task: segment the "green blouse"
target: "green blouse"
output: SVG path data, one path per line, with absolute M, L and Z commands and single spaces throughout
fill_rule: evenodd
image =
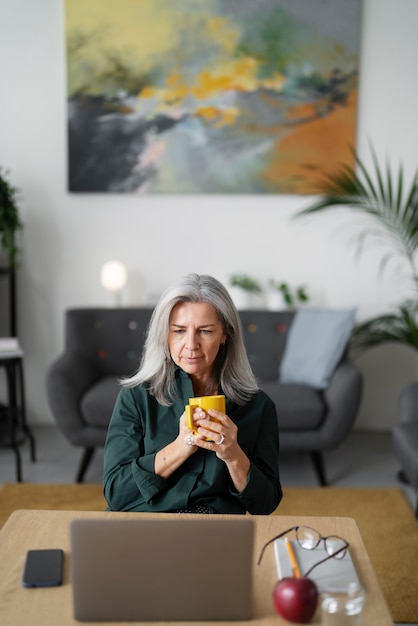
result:
M 118 396 L 108 430 L 104 453 L 104 494 L 108 504 L 108 510 L 119 511 L 167 512 L 190 507 L 196 504 L 204 504 L 212 507 L 219 513 L 234 513 L 269 514 L 276 509 L 282 497 L 278 466 L 279 454 L 279 439 L 276 409 L 272 400 L 262 391 L 257 392 L 249 402 L 241 407 L 227 398 L 227 414 L 238 426 L 237 441 L 251 462 L 247 485 L 240 493 L 235 490 L 226 465 L 214 452 L 201 449 L 191 456 L 167 479 L 154 474 L 154 460 L 157 452 L 175 439 L 179 431 L 179 418 L 193 393 L 191 378 L 182 370 L 177 369 L 177 396 L 171 407 L 162 406 L 148 393 L 146 384 L 131 388 L 123 387 Z

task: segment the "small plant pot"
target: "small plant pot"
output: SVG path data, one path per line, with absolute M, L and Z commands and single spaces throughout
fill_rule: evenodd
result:
M 235 305 L 238 310 L 243 310 L 260 308 L 262 306 L 261 301 L 261 295 L 259 294 L 246 291 L 239 287 L 233 286 L 229 288 L 229 292 L 233 301 Z
M 272 290 L 267 293 L 266 300 L 266 305 L 268 310 L 273 311 L 278 311 L 283 310 L 288 308 L 288 307 L 281 292 L 277 290 Z

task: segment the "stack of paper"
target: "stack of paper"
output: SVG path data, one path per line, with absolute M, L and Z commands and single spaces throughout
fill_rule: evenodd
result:
M 17 338 L 15 337 L 0 337 L 0 350 L 11 351 L 20 349 L 19 348 L 19 342 Z
M 342 559 L 332 558 L 317 566 L 308 577 L 316 583 L 319 590 L 322 591 L 330 587 L 334 583 L 340 584 L 344 582 L 359 582 L 357 573 L 348 549 L 346 554 Z M 291 541 L 302 577 L 312 566 L 328 556 L 325 550 L 323 542 L 315 550 L 308 550 L 301 548 L 296 541 Z M 275 541 L 274 545 L 277 570 L 279 579 L 293 575 L 292 567 L 284 538 Z
M 18 338 L 14 337 L 0 337 L 0 356 L 5 357 L 15 356 L 23 353 L 20 347 Z

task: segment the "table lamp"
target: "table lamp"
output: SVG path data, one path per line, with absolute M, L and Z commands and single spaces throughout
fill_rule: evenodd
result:
M 104 264 L 101 269 L 101 282 L 104 288 L 115 293 L 116 303 L 117 307 L 121 305 L 121 292 L 127 281 L 127 273 L 125 265 L 121 262 L 117 260 L 111 260 Z

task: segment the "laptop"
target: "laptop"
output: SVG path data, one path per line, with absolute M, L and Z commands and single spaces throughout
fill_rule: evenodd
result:
M 74 619 L 85 621 L 177 621 L 244 620 L 252 618 L 252 601 L 254 522 L 249 517 L 241 516 L 226 519 L 211 515 L 206 517 L 161 519 L 139 517 L 135 519 L 76 519 L 71 522 L 70 529 Z

